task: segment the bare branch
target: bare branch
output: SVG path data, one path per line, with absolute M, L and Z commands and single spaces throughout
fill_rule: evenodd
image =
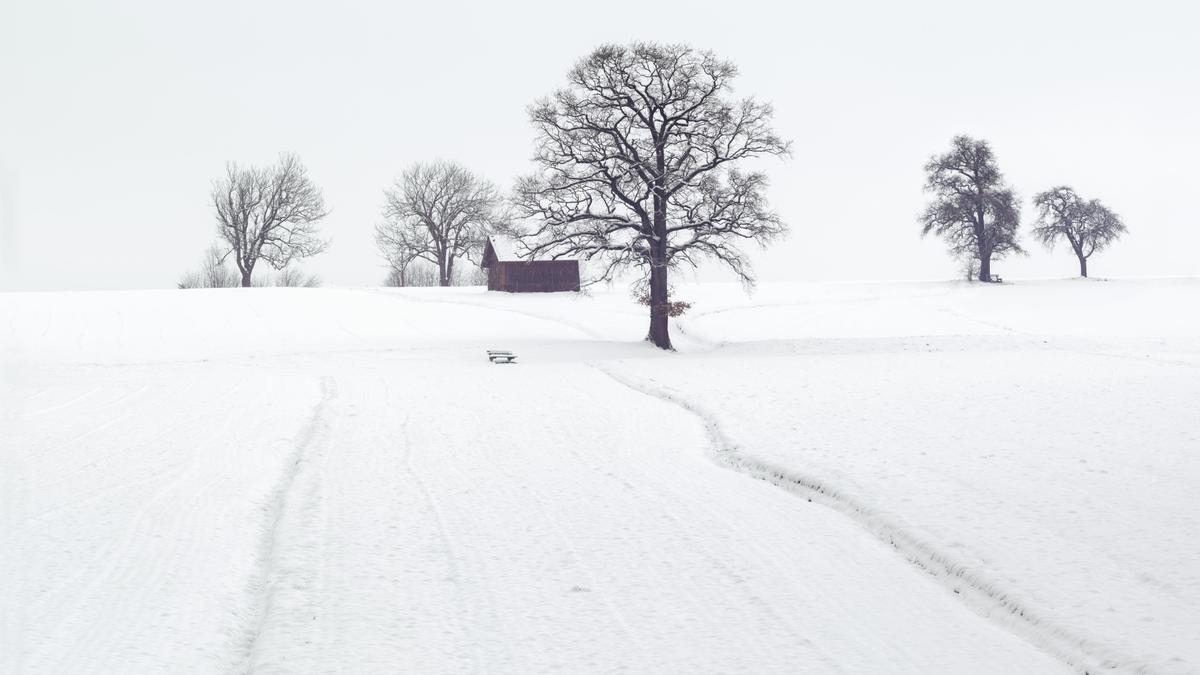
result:
M 462 258 L 471 259 L 481 253 L 486 234 L 500 225 L 500 195 L 493 185 L 456 163 L 440 161 L 417 164 L 407 169 L 391 188 L 385 190 L 384 222 L 376 227 L 376 243 L 394 271 L 399 271 L 402 281 L 409 264 L 417 260 L 427 261 L 438 267 L 439 285 L 448 286 L 454 280 L 455 263 Z
M 214 182 L 211 197 L 215 209 L 219 236 L 227 244 L 241 276 L 241 286 L 251 286 L 252 272 L 261 259 L 277 270 L 283 270 L 294 260 L 318 254 L 326 248 L 327 242 L 318 238 L 316 224 L 327 215 L 322 193 L 307 175 L 306 169 L 295 155 L 282 154 L 277 164 L 265 168 L 249 167 L 243 168 L 234 163 L 227 164 L 225 178 Z
M 933 233 L 945 239 L 952 255 L 978 261 L 978 279 L 991 282 L 991 262 L 1009 253 L 1024 254 L 1016 239 L 1020 220 L 1019 204 L 1014 192 L 1005 185 L 988 142 L 958 135 L 952 142 L 952 149 L 947 153 L 932 157 L 925 167 L 927 178 L 925 190 L 933 194 L 933 200 L 920 217 L 923 236 Z
M 783 223 L 765 205 L 766 179 L 760 174 L 744 174 L 732 169 L 738 161 L 755 157 L 788 155 L 791 149 L 769 128 L 773 109 L 752 99 L 730 100 L 725 97 L 737 72 L 731 63 L 684 45 L 639 43 L 628 46 L 605 45 L 578 63 L 568 74 L 569 86 L 534 104 L 528 112 L 538 135 L 534 159 L 538 172 L 518 180 L 512 200 L 522 240 L 532 255 L 600 260 L 598 280 L 610 278 L 622 269 L 637 268 L 650 280 L 651 338 L 658 346 L 670 347 L 665 313 L 657 308 L 668 307 L 667 269 L 680 264 L 697 265 L 704 260 L 720 261 L 747 283 L 754 281 L 748 262 L 737 243 L 750 241 L 763 245 L 784 233 Z
M 1078 258 L 1081 276 L 1088 277 L 1087 261 L 1092 254 L 1107 247 L 1127 231 L 1120 217 L 1097 200 L 1084 201 L 1069 186 L 1058 186 L 1034 196 L 1034 204 L 1040 214 L 1033 230 L 1034 236 L 1050 250 L 1058 240 L 1065 240 Z

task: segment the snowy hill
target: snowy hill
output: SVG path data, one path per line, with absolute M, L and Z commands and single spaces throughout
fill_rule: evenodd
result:
M 479 289 L 290 289 L 0 294 L 1 442 L 0 672 L 523 672 L 540 671 L 1004 673 L 1058 672 L 1187 673 L 1200 670 L 1200 452 L 1200 281 L 766 285 L 749 299 L 734 286 L 685 286 L 677 296 L 694 304 L 674 330 L 679 353 L 662 353 L 644 344 L 645 312 L 624 294 L 491 295 Z M 491 365 L 485 349 L 516 351 L 518 365 Z

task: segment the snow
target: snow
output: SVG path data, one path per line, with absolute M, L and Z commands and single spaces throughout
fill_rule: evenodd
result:
M 522 259 L 516 254 L 517 246 L 517 242 L 510 238 L 498 235 L 493 235 L 487 238 L 498 261 L 517 261 Z
M 679 290 L 694 309 L 676 325 L 677 354 L 660 353 L 641 342 L 647 318 L 626 293 L 513 295 L 470 289 L 290 289 L 0 294 L 0 429 L 0 598 L 0 672 L 567 671 L 997 673 L 1078 671 L 1185 673 L 1200 670 L 1200 523 L 1193 486 L 1199 481 L 1200 285 L 1196 280 L 764 286 L 749 299 L 735 286 L 699 285 Z M 491 366 L 485 349 L 512 349 L 517 366 Z

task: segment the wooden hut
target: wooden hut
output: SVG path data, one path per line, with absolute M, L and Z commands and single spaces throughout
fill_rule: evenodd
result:
M 498 237 L 488 237 L 481 265 L 488 273 L 488 290 L 511 292 L 545 292 L 580 291 L 579 260 L 525 260 L 518 257 L 511 242 Z

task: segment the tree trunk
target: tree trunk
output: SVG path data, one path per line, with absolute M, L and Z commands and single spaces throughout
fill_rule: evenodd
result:
M 663 145 L 659 143 L 656 149 L 657 177 L 654 182 L 653 211 L 653 220 L 652 225 L 654 237 L 649 243 L 651 260 L 650 279 L 650 289 L 651 313 L 648 340 L 661 349 L 673 350 L 669 335 L 668 313 L 669 293 L 667 258 L 668 239 L 667 226 L 667 200 L 664 188 L 664 180 L 666 163 Z
M 669 296 L 668 273 L 665 261 L 665 251 L 660 253 L 660 249 L 666 249 L 656 242 L 652 247 L 653 259 L 650 274 L 650 292 L 651 312 L 649 332 L 646 338 L 659 348 L 669 350 L 673 349 L 669 336 L 668 311 Z
M 438 250 L 438 266 L 439 286 L 444 287 L 450 286 L 450 271 L 449 267 L 452 263 L 447 258 L 446 252 L 442 250 Z
M 251 282 L 252 270 L 241 270 L 241 286 L 246 288 L 251 287 L 252 283 Z
M 673 350 L 669 336 L 668 313 L 669 293 L 665 212 L 655 219 L 661 223 L 661 227 L 656 226 L 655 231 L 661 234 L 649 243 L 651 260 L 650 277 L 650 325 L 647 339 L 660 349 Z
M 1081 277 L 1086 278 L 1088 277 L 1087 264 L 1087 258 L 1082 256 L 1079 257 L 1080 269 L 1080 273 Z
M 980 282 L 991 282 L 990 263 L 990 245 L 987 240 L 987 234 L 984 207 L 984 198 L 982 186 L 977 188 L 978 195 L 976 200 L 974 230 L 976 248 L 979 254 L 980 265 L 978 278 Z

